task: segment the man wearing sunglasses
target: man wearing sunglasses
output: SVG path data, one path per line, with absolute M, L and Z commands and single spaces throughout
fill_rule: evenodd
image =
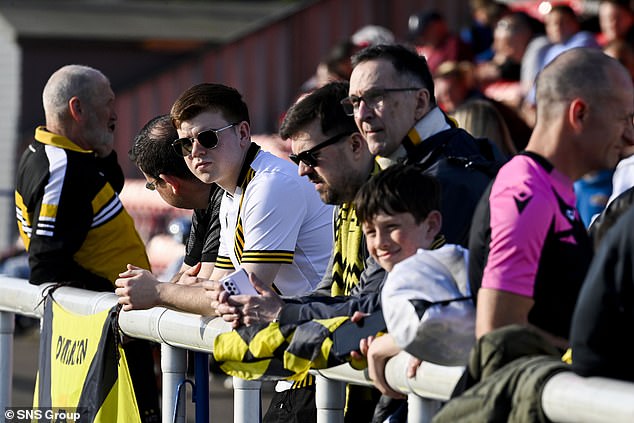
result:
M 159 283 L 151 273 L 131 265 L 122 273 L 117 281 L 119 300 L 126 310 L 160 305 L 208 315 L 215 314 L 218 296 L 222 290 L 218 281 L 238 267 L 255 274 L 268 286 L 285 295 L 296 295 L 311 291 L 321 279 L 326 269 L 332 243 L 331 207 L 322 203 L 310 183 L 297 174 L 297 168 L 291 163 L 263 151 L 251 141 L 248 109 L 239 92 L 232 88 L 218 84 L 199 84 L 187 90 L 177 99 L 172 108 L 171 117 L 180 137 L 172 143 L 175 152 L 180 154 L 193 174 L 204 183 L 215 183 L 224 190 L 220 211 L 221 228 L 219 253 L 210 280 L 202 285 L 210 291 L 204 311 L 197 307 L 205 292 L 202 287 Z M 130 300 L 129 291 L 141 283 L 153 288 L 142 302 L 135 304 Z M 184 304 L 183 298 L 192 299 L 191 304 Z
M 346 113 L 353 116 L 362 135 L 366 138 L 371 152 L 378 156 L 383 167 L 398 161 L 418 163 L 425 173 L 435 176 L 440 180 L 442 188 L 442 207 L 443 224 L 441 232 L 446 236 L 448 242 L 466 246 L 472 216 L 480 196 L 499 167 L 502 156 L 489 140 L 478 140 L 459 128 L 437 107 L 434 95 L 434 83 L 425 58 L 417 55 L 415 51 L 399 45 L 380 45 L 364 49 L 352 57 L 353 69 L 350 81 L 349 96 L 341 101 Z
M 171 278 L 170 282 L 184 285 L 195 284 L 199 278 L 208 278 L 211 274 L 218 254 L 220 231 L 219 209 L 224 191 L 218 185 L 204 183 L 191 172 L 181 155 L 176 155 L 172 145 L 178 134 L 169 114 L 154 117 L 139 131 L 128 154 L 146 178 L 146 189 L 157 191 L 164 201 L 175 208 L 194 209 L 192 216 L 192 223 L 183 263 L 179 271 Z M 118 288 L 115 292 L 122 297 L 119 302 L 135 309 L 146 309 L 162 302 L 158 295 L 158 280 L 153 279 L 151 283 L 126 284 L 124 288 Z M 179 291 L 171 300 L 170 307 L 204 315 L 212 313 L 208 302 L 203 295 L 203 290 L 185 289 Z
M 372 311 L 378 309 L 380 286 L 386 273 L 379 266 L 367 261 L 369 255 L 361 228 L 358 224 L 352 202 L 358 190 L 378 168 L 364 138 L 359 133 L 354 120 L 345 114 L 339 103 L 348 93 L 348 82 L 332 82 L 308 94 L 288 110 L 280 129 L 280 137 L 291 140 L 291 160 L 298 164 L 298 173 L 310 180 L 324 203 L 337 205 L 334 215 L 335 240 L 328 268 L 316 291 L 299 297 L 281 298 L 268 290 L 264 296 L 231 296 L 217 308 L 234 327 L 271 322 L 276 319 L 287 329 L 292 325 L 299 325 L 311 320 L 350 315 L 357 310 Z M 305 422 L 316 421 L 313 377 L 309 374 L 306 379 L 296 383 L 292 389 L 278 393 L 273 398 L 263 422 L 298 421 L 288 419 L 301 417 Z M 374 395 L 366 388 L 351 385 L 348 400 L 348 415 L 356 421 L 371 421 L 378 390 Z
M 283 139 L 290 139 L 294 153 L 289 156 L 298 163 L 297 172 L 311 181 L 324 203 L 336 205 L 334 217 L 335 241 L 330 258 L 329 267 L 316 290 L 298 300 L 285 298 L 289 304 L 284 304 L 279 297 L 259 296 L 232 298 L 218 307 L 224 318 L 236 327 L 240 325 L 271 321 L 277 318 L 297 322 L 334 315 L 350 315 L 349 304 L 345 305 L 346 311 L 331 313 L 339 307 L 330 298 L 333 308 L 310 311 L 308 306 L 305 313 L 293 305 L 306 303 L 326 297 L 348 296 L 359 290 L 359 282 L 362 277 L 376 277 L 373 273 L 363 274 L 369 255 L 365 246 L 361 229 L 357 224 L 355 212 L 351 204 L 358 190 L 378 168 L 364 138 L 358 132 L 353 120 L 336 105 L 347 95 L 348 82 L 332 82 L 314 91 L 289 109 L 281 126 L 280 134 Z M 382 280 L 383 272 L 377 268 L 378 280 Z M 365 278 L 364 287 L 369 282 Z
M 141 130 L 134 140 L 129 156 L 147 179 L 146 188 L 157 192 L 166 203 L 176 208 L 193 209 L 191 229 L 185 251 L 184 262 L 179 272 L 172 278 L 172 282 L 178 282 L 184 274 L 182 283 L 186 283 L 186 275 L 195 274 L 201 277 L 210 277 L 218 253 L 220 229 L 219 212 L 223 191 L 218 185 L 202 183 L 189 169 L 183 158 L 175 155 L 172 145 L 178 134 L 172 123 L 169 114 L 152 118 Z M 196 266 L 200 263 L 200 269 Z

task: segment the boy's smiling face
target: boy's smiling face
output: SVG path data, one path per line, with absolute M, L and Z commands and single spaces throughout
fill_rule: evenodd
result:
M 382 268 L 389 272 L 399 262 L 415 254 L 419 248 L 429 249 L 440 228 L 440 212 L 432 211 L 422 222 L 417 223 L 412 213 L 398 213 L 391 215 L 380 213 L 372 217 L 370 221 L 363 223 L 362 228 L 365 235 L 368 248 L 370 254 Z

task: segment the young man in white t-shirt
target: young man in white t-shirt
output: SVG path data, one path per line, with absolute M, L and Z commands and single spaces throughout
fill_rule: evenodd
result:
M 286 295 L 297 295 L 311 290 L 317 285 L 326 269 L 332 245 L 331 207 L 324 204 L 309 182 L 299 176 L 295 165 L 261 150 L 251 141 L 248 109 L 239 92 L 223 84 L 198 84 L 184 92 L 173 105 L 171 115 L 180 137 L 173 144 L 175 152 L 182 155 L 191 171 L 203 182 L 215 183 L 225 191 L 220 210 L 221 234 L 219 254 L 214 268 L 205 287 L 209 294 L 197 283 L 190 286 L 160 283 L 151 273 L 130 265 L 117 281 L 119 300 L 126 310 L 147 308 L 158 305 L 206 315 L 215 315 L 216 298 L 222 290 L 218 281 L 240 267 L 254 274 L 267 285 Z

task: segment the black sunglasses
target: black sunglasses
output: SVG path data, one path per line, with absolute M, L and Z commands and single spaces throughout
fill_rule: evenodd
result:
M 218 134 L 223 131 L 239 124 L 237 121 L 236 123 L 232 123 L 224 127 L 217 129 L 210 129 L 202 131 L 195 137 L 190 138 L 186 137 L 180 138 L 171 143 L 174 150 L 178 155 L 187 156 L 192 152 L 194 139 L 207 149 L 212 149 L 216 147 L 219 141 Z
M 348 132 L 339 134 L 332 137 L 317 145 L 310 149 L 301 152 L 297 154 L 289 154 L 289 158 L 297 165 L 301 162 L 310 167 L 315 167 L 318 163 L 318 159 L 315 153 L 327 146 L 331 145 L 336 143 L 345 137 L 350 135 L 354 132 Z

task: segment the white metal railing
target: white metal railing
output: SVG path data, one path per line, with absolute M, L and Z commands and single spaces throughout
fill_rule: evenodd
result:
M 171 422 L 176 404 L 176 388 L 185 378 L 185 358 L 184 349 L 202 352 L 211 352 L 214 338 L 220 333 L 229 330 L 229 325 L 220 319 L 212 319 L 157 307 L 150 310 L 119 313 L 119 326 L 129 336 L 162 343 L 163 399 L 163 423 Z M 556 374 L 547 383 L 541 396 L 546 415 L 554 422 L 603 423 L 634 422 L 634 384 L 605 378 L 582 378 L 570 372 Z M 462 372 L 462 367 L 445 367 L 423 362 L 415 378 L 409 379 L 404 375 L 408 356 L 399 354 L 387 363 L 386 376 L 388 383 L 396 390 L 408 395 L 409 410 L 408 422 L 427 422 L 449 396 Z M 47 285 L 35 286 L 24 280 L 0 276 L 0 411 L 11 405 L 13 350 L 14 313 L 41 318 L 42 305 L 37 306 Z M 345 383 L 372 385 L 365 371 L 359 371 L 345 365 L 329 369 L 317 371 L 317 409 L 319 423 L 343 423 Z M 71 288 L 59 288 L 54 297 L 64 307 L 77 313 L 90 314 L 112 307 L 116 302 L 116 295 L 109 293 L 101 293 Z M 239 423 L 251 423 L 258 420 L 260 405 L 260 383 L 234 379 L 234 422 Z M 185 422 L 183 410 L 177 417 L 177 421 Z

